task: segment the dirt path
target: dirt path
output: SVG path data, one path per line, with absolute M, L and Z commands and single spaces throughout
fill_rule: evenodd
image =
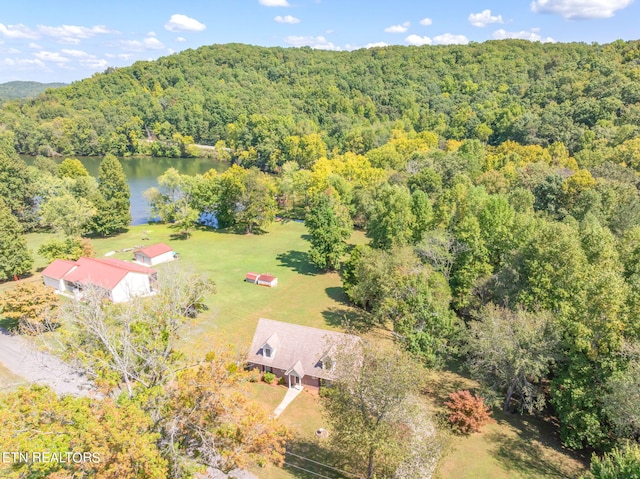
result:
M 23 378 L 30 383 L 37 383 L 47 385 L 59 394 L 70 394 L 80 396 L 94 396 L 91 385 L 85 377 L 70 366 L 53 355 L 39 351 L 28 339 L 9 334 L 6 330 L 0 328 L 0 362 L 14 374 Z

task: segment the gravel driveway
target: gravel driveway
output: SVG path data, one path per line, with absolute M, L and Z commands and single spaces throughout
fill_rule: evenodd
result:
M 38 350 L 29 339 L 8 333 L 5 329 L 0 328 L 0 363 L 14 374 L 23 378 L 29 382 L 47 385 L 59 394 L 71 394 L 79 396 L 96 396 L 92 391 L 92 386 L 84 376 L 67 364 L 55 356 Z

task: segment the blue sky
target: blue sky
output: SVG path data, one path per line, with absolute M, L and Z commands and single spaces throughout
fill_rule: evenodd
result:
M 316 48 L 347 50 L 382 45 L 431 45 L 508 38 L 522 38 L 535 41 L 606 43 L 619 39 L 632 40 L 640 38 L 640 1 L 628 0 L 446 0 L 442 1 L 408 0 L 187 0 L 180 1 L 167 0 L 19 0 L 2 2 L 0 9 L 0 81 L 27 80 L 46 82 L 79 80 L 112 66 L 126 66 L 136 61 L 153 59 L 186 49 L 210 44 L 236 42 L 268 46 L 310 46 Z

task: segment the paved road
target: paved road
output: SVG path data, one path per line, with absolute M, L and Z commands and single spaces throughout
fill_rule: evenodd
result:
M 16 375 L 20 376 L 30 382 L 48 385 L 59 394 L 71 394 L 81 396 L 96 396 L 91 392 L 92 386 L 85 377 L 55 356 L 39 351 L 28 339 L 9 334 L 6 330 L 0 328 L 0 363 Z

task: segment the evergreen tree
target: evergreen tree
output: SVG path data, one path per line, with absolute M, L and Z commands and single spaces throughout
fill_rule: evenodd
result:
M 98 211 L 92 220 L 91 229 L 96 233 L 103 235 L 109 235 L 127 228 L 131 222 L 130 205 L 130 190 L 122 166 L 116 157 L 111 154 L 106 154 L 100 165 L 98 178 L 100 195 L 95 203 L 96 208 Z
M 9 208 L 11 213 L 16 216 L 25 229 L 30 229 L 35 225 L 36 221 L 34 213 L 34 189 L 27 173 L 27 165 L 16 153 L 10 136 L 4 135 L 0 137 L 0 196 Z
M 26 244 L 26 242 L 22 234 L 22 228 L 17 219 L 11 212 L 10 208 L 0 199 L 0 280 L 10 279 L 26 273 L 30 271 L 33 261 Z

